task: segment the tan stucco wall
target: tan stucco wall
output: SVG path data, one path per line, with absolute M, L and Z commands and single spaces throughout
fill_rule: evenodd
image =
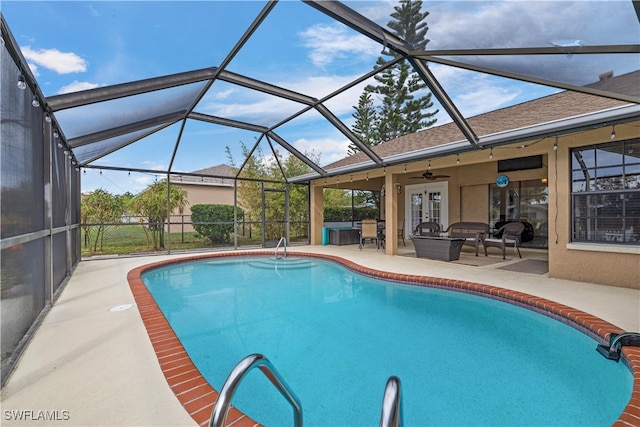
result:
M 191 221 L 190 217 L 191 213 L 191 206 L 199 204 L 213 204 L 234 205 L 234 190 L 233 186 L 208 185 L 194 185 L 171 183 L 187 191 L 187 196 L 188 204 L 184 209 L 183 213 L 185 221 Z M 194 231 L 193 227 L 189 224 L 183 226 L 185 227 L 173 225 L 172 227 L 179 227 L 186 232 L 190 232 Z M 172 222 L 180 221 L 178 216 L 173 216 Z M 180 215 L 177 211 L 174 215 Z
M 489 188 L 488 184 L 480 184 L 476 185 L 466 185 L 460 187 L 460 202 L 461 206 L 460 211 L 460 221 L 479 222 L 488 222 L 488 217 L 489 205 L 488 201 L 489 197 Z
M 640 246 L 570 243 L 571 220 L 570 215 L 570 148 L 611 141 L 611 128 L 605 127 L 596 130 L 559 137 L 557 153 L 550 152 L 549 182 L 555 182 L 558 186 L 550 185 L 549 190 L 550 201 L 549 206 L 549 276 L 608 285 L 640 289 Z M 616 126 L 616 139 L 620 140 L 640 137 L 640 121 L 627 125 Z M 555 170 L 557 170 L 557 181 L 555 177 Z M 553 154 L 557 154 L 557 160 Z
M 505 173 L 511 181 L 521 181 L 547 179 L 549 196 L 548 217 L 549 277 L 560 278 L 616 286 L 640 289 L 640 245 L 589 245 L 570 243 L 570 148 L 611 141 L 611 128 L 606 126 L 598 129 L 578 131 L 572 134 L 558 136 L 556 150 L 554 150 L 555 136 L 494 148 L 491 159 L 489 150 L 476 150 L 461 154 L 459 165 L 455 156 L 432 159 L 432 172 L 448 175 L 449 211 L 449 224 L 458 220 L 488 222 L 488 184 L 494 183 L 498 175 L 497 160 L 539 155 L 543 155 L 543 168 Z M 380 183 L 375 189 L 380 188 L 382 182 L 398 183 L 403 186 L 415 184 L 422 181 L 409 178 L 413 174 L 426 171 L 428 164 L 428 160 L 381 169 L 368 171 L 326 180 L 316 180 L 315 185 L 321 189 L 311 192 L 321 199 L 323 185 L 362 189 L 372 186 L 372 182 Z M 640 122 L 616 125 L 616 140 L 640 138 Z M 385 204 L 385 210 L 395 207 L 397 213 L 396 224 L 400 224 L 404 216 L 404 192 L 399 199 Z M 318 219 L 319 223 L 312 222 L 312 244 L 320 244 L 322 221 Z M 322 218 L 321 208 L 316 214 L 316 218 Z M 386 253 L 393 253 L 396 246 Z M 319 235 L 314 240 L 314 231 Z

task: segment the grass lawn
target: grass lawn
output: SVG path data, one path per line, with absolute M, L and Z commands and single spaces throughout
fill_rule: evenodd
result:
M 99 255 L 127 254 L 154 251 L 153 239 L 151 233 L 140 225 L 136 224 L 127 225 L 106 226 L 103 236 L 96 241 L 98 227 L 91 227 L 89 234 L 86 233 L 86 227 L 81 228 L 82 248 L 81 255 L 85 257 Z M 230 242 L 215 245 L 206 239 L 201 237 L 195 232 L 172 232 L 171 234 L 165 233 L 165 250 L 167 245 L 167 239 L 171 239 L 170 244 L 171 250 L 179 250 L 224 247 L 233 246 L 233 235 Z M 238 245 L 260 245 L 260 234 L 250 239 L 243 236 L 238 236 Z

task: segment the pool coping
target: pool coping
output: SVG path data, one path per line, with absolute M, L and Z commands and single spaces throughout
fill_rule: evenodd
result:
M 161 369 L 169 386 L 182 406 L 198 425 L 203 426 L 208 424 L 218 393 L 204 378 L 193 363 L 141 278 L 145 272 L 168 265 L 212 258 L 274 255 L 272 251 L 253 251 L 249 252 L 230 252 L 199 255 L 161 261 L 144 265 L 129 271 L 127 278 L 139 312 L 158 360 Z M 624 332 L 621 328 L 588 313 L 547 299 L 516 291 L 489 285 L 460 280 L 409 274 L 392 273 L 365 267 L 349 260 L 333 255 L 289 251 L 289 256 L 319 258 L 335 262 L 353 271 L 368 276 L 411 285 L 438 288 L 473 294 L 524 307 L 562 322 L 586 334 L 602 344 L 608 343 L 610 334 Z M 640 424 L 640 347 L 622 347 L 622 360 L 634 377 L 631 399 L 613 426 L 636 426 Z M 242 427 L 262 425 L 232 406 L 228 414 L 226 426 Z

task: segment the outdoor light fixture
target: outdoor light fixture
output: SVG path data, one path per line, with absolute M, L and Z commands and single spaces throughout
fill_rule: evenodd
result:
M 50 123 L 51 123 L 52 120 L 50 115 L 48 114 L 50 113 L 45 113 L 44 120 L 45 118 L 45 122 Z
M 428 166 L 428 170 L 432 169 L 431 168 L 431 160 L 429 160 Z
M 32 106 L 37 108 L 38 107 L 40 106 L 39 97 L 36 95 L 34 95 L 32 101 Z
M 17 87 L 22 90 L 25 90 L 27 86 L 26 83 L 25 79 L 23 75 L 20 75 L 18 78 Z
M 493 157 L 493 148 L 490 148 L 490 153 L 489 158 L 492 159 Z
M 402 192 L 402 188 L 401 184 L 396 184 L 396 190 L 398 194 L 401 194 Z
M 58 129 L 54 129 L 53 134 L 54 138 L 57 138 L 55 139 L 59 138 L 59 134 L 57 130 Z
M 457 157 L 456 164 L 458 164 L 459 166 L 460 162 L 459 153 L 458 155 L 457 153 Z
M 57 145 L 59 147 L 57 148 L 62 148 L 63 146 L 62 142 L 59 141 Z
M 613 125 L 612 128 L 610 139 L 612 139 L 612 140 L 616 138 L 615 125 Z

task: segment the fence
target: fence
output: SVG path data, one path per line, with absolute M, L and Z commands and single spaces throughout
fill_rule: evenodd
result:
M 262 246 L 263 224 L 261 220 L 252 220 L 248 214 L 244 221 L 232 222 L 192 222 L 189 215 L 172 215 L 168 223 L 161 224 L 150 222 L 146 218 L 129 216 L 123 217 L 119 223 L 97 224 L 81 224 L 82 257 L 101 255 L 117 255 L 155 252 L 191 250 L 222 249 L 231 249 Z M 309 222 L 305 219 L 289 222 L 289 244 L 309 244 Z M 209 225 L 226 226 L 230 231 L 228 238 L 215 242 L 196 231 L 197 225 Z M 268 221 L 265 225 L 265 246 L 270 246 L 269 242 L 276 241 L 286 234 L 286 221 Z

